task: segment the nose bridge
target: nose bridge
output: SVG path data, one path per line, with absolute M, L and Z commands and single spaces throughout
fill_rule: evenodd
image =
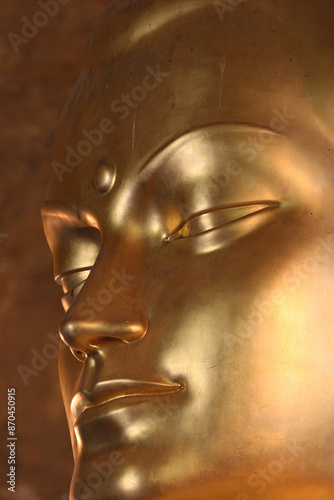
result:
M 142 284 L 139 277 L 143 275 L 138 259 L 125 259 L 125 251 L 113 252 L 104 246 L 101 251 L 99 256 L 91 273 L 74 303 L 67 312 L 60 326 L 60 334 L 63 339 L 71 348 L 81 350 L 86 352 L 104 341 L 111 340 L 121 340 L 127 343 L 138 341 L 146 334 L 148 327 L 148 319 L 142 304 Z

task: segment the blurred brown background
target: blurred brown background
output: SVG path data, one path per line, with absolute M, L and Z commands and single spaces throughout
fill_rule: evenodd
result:
M 48 335 L 57 333 L 57 325 L 62 313 L 59 301 L 60 291 L 53 281 L 51 255 L 44 239 L 39 212 L 47 182 L 51 154 L 57 123 L 69 92 L 78 77 L 84 47 L 93 26 L 111 0 L 59 0 L 59 12 L 52 17 L 48 14 L 47 21 L 26 43 L 12 36 L 12 43 L 17 45 L 15 52 L 7 33 L 21 35 L 26 18 L 43 25 L 46 17 L 34 15 L 42 10 L 41 3 L 55 4 L 56 0 L 12 0 L 0 3 L 0 23 L 1 27 L 0 50 L 1 135 L 0 150 L 1 193 L 0 198 L 0 254 L 1 382 L 0 499 L 47 500 L 61 499 L 68 491 L 73 464 L 67 427 L 58 383 L 57 364 L 53 347 L 44 348 L 52 342 Z M 8 492 L 6 482 L 8 450 L 6 446 L 7 430 L 7 387 L 16 387 L 17 431 L 16 494 Z M 35 352 L 43 356 L 36 371 L 32 365 Z M 19 365 L 26 376 L 24 381 L 18 370 Z M 43 352 L 52 358 L 46 361 Z

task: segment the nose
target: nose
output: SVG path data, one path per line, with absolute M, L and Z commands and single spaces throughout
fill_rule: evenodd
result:
M 126 343 L 136 342 L 144 337 L 148 329 L 148 319 L 144 315 L 140 318 L 136 314 L 136 318 L 124 320 L 105 321 L 101 320 L 94 321 L 80 320 L 75 317 L 66 315 L 60 325 L 60 335 L 62 339 L 71 349 L 80 351 L 87 353 L 93 349 L 110 340 L 120 340 Z M 126 317 L 131 318 L 128 314 Z
M 80 351 L 87 354 L 104 344 L 113 341 L 122 341 L 129 344 L 140 340 L 146 335 L 148 328 L 148 319 L 138 298 L 138 291 L 135 283 L 120 286 L 117 290 L 115 285 L 112 294 L 104 285 L 100 274 L 96 277 L 93 273 L 88 279 L 73 305 L 69 308 L 60 325 L 60 335 L 63 341 L 74 351 Z

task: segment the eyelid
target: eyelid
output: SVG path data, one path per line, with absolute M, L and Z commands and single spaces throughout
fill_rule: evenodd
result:
M 221 207 L 217 207 L 191 216 L 180 228 L 165 239 L 166 243 L 172 242 L 177 239 L 193 237 L 227 225 L 231 223 L 269 209 L 279 208 L 281 204 L 277 201 L 264 201 L 260 202 L 245 203 L 237 205 Z

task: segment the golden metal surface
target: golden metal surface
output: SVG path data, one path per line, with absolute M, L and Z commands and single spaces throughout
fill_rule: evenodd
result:
M 243 500 L 261 497 L 268 500 L 330 500 L 334 498 L 334 372 L 333 367 L 334 345 L 334 195 L 334 122 L 333 107 L 334 5 L 331 1 L 267 0 L 217 2 L 193 0 L 114 1 L 95 28 L 87 46 L 82 72 L 64 111 L 57 136 L 51 180 L 43 210 L 44 227 L 55 261 L 55 279 L 63 286 L 65 315 L 60 327 L 60 336 L 70 349 L 60 350 L 60 377 L 75 459 L 70 499 L 154 499 Z

